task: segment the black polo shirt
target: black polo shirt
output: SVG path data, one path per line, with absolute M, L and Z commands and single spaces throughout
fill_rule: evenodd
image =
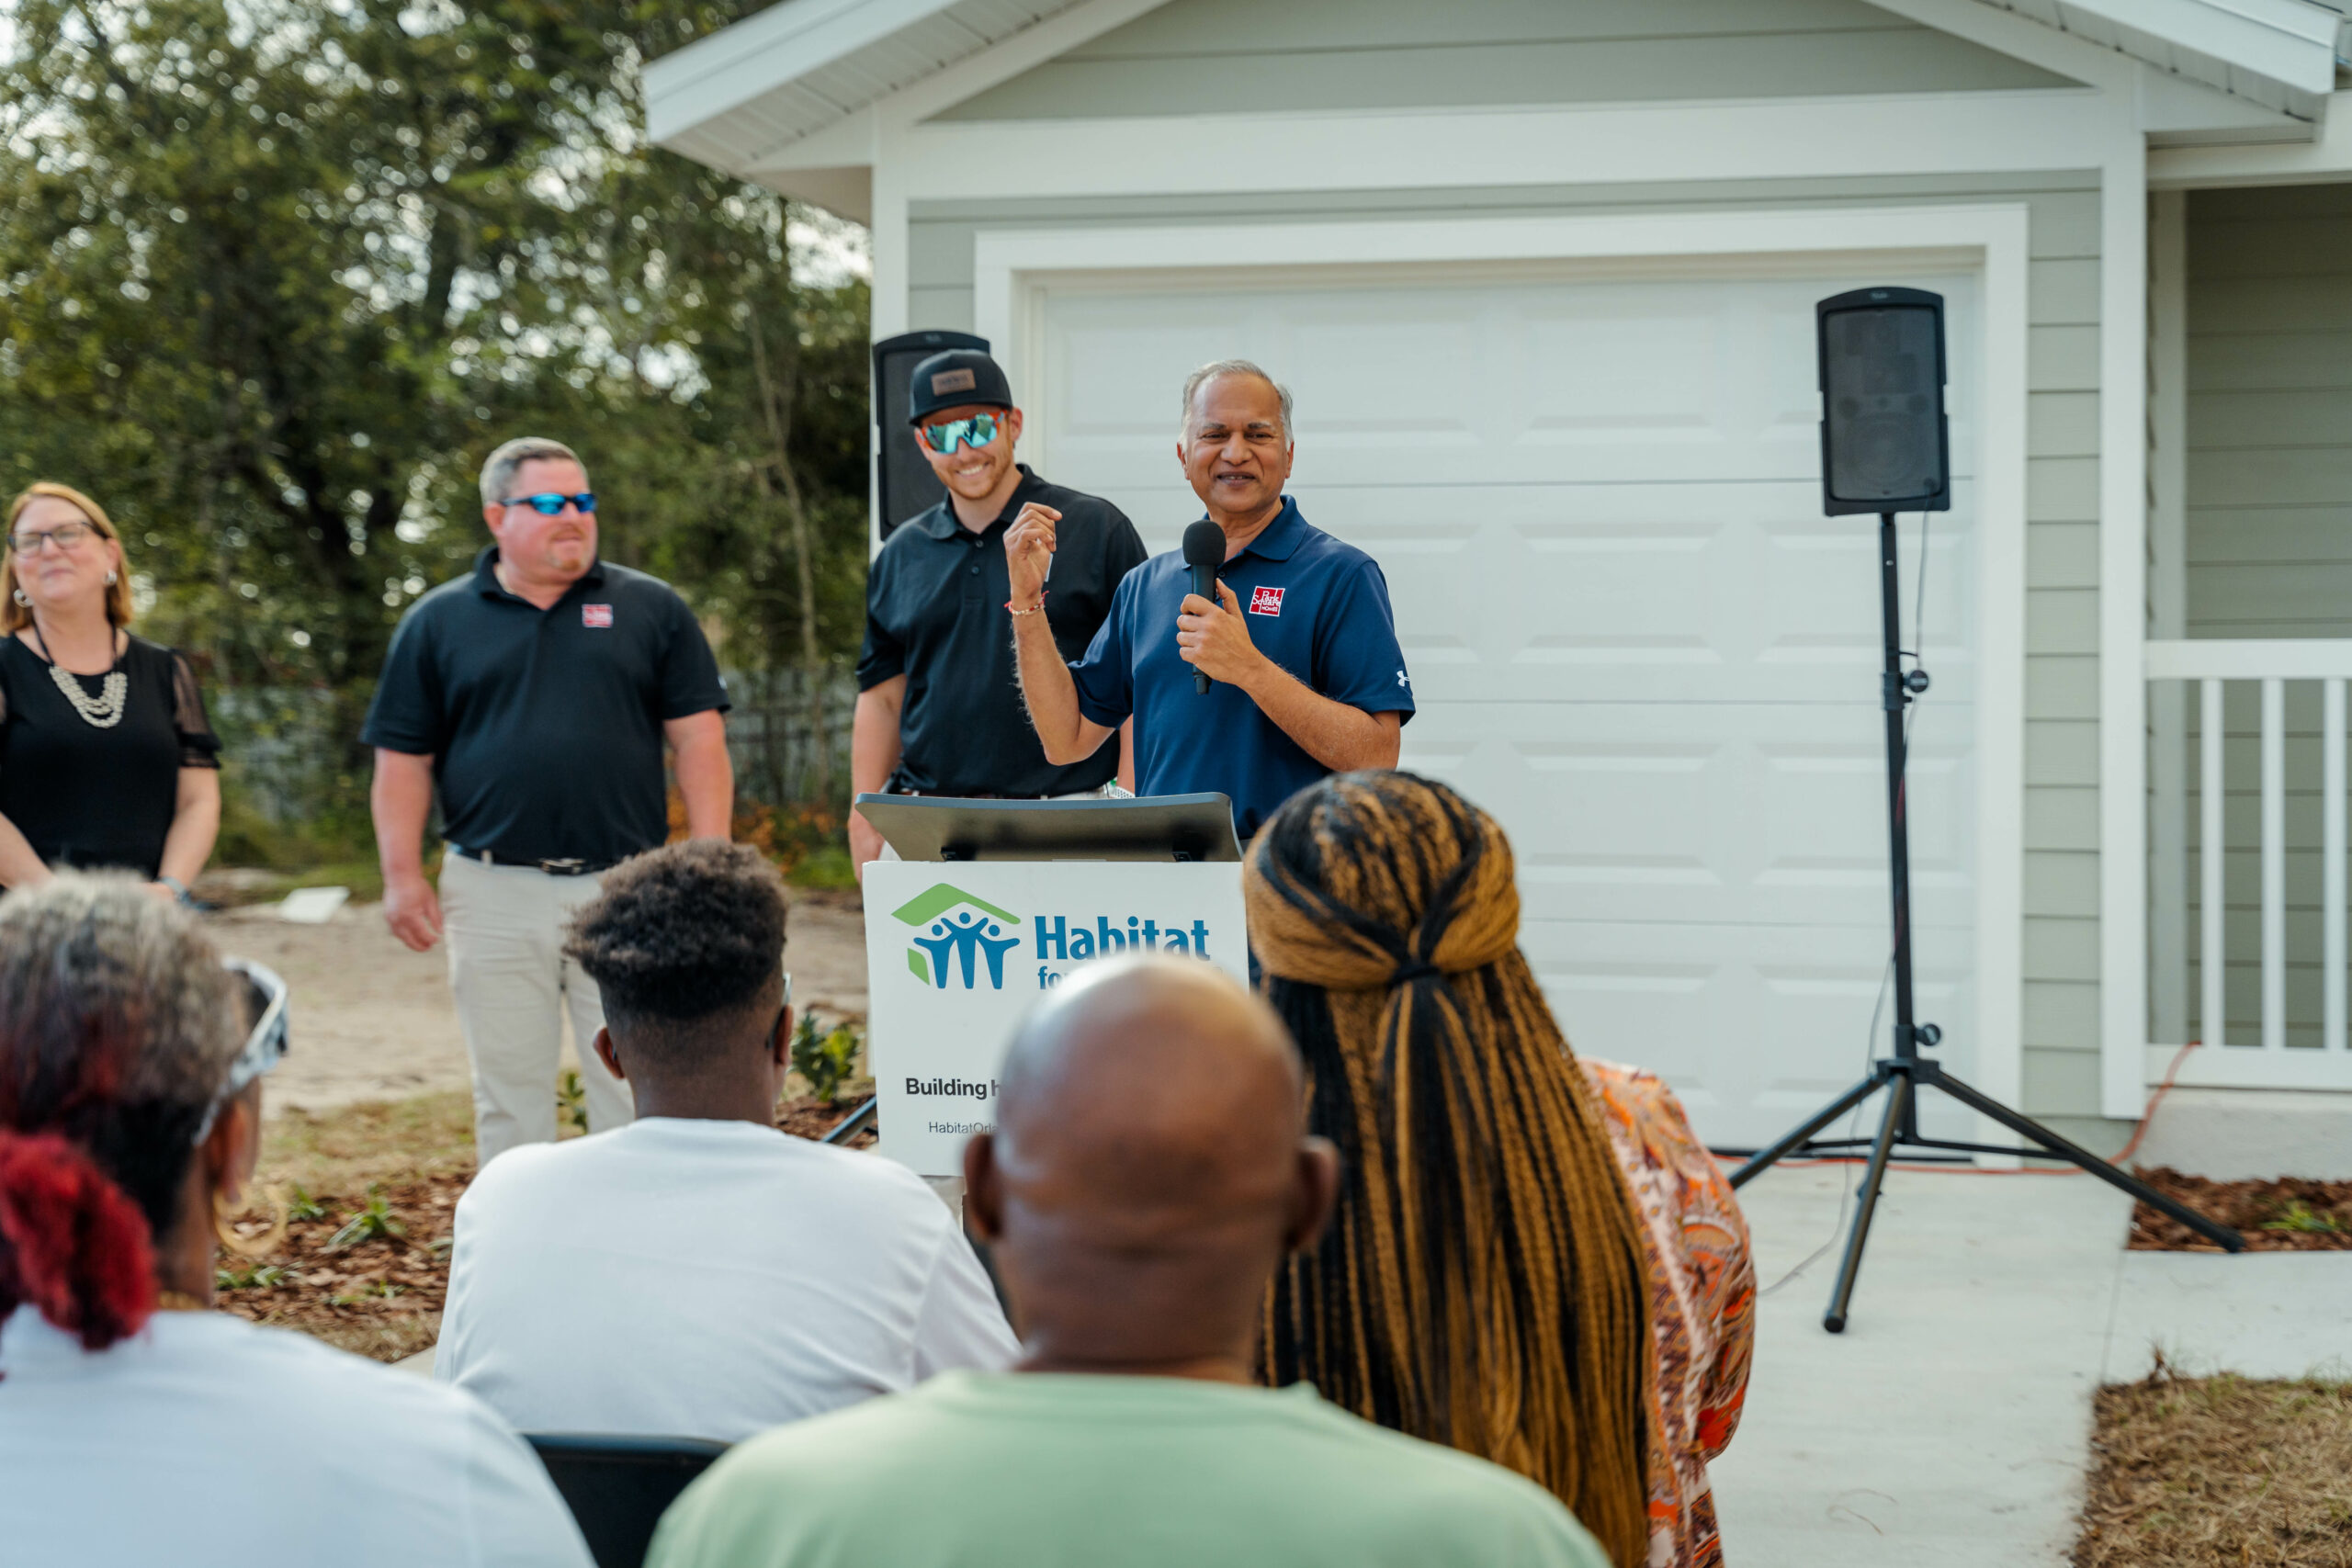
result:
M 1020 483 L 999 517 L 978 535 L 961 525 L 945 499 L 896 529 L 869 570 L 867 630 L 856 674 L 861 692 L 904 673 L 908 678 L 899 720 L 902 759 L 891 787 L 932 793 L 1044 796 L 1097 789 L 1117 773 L 1117 747 L 1109 743 L 1080 763 L 1059 768 L 1047 761 L 1021 701 L 1007 604 L 1011 591 L 1002 539 L 1023 507 L 1035 501 L 1061 513 L 1045 607 L 1048 622 L 1065 660 L 1082 657 L 1109 610 L 1117 583 L 1148 555 L 1132 523 L 1104 500 L 1042 481 L 1023 464 Z
M 711 650 L 684 601 L 662 581 L 600 560 L 545 612 L 503 588 L 494 575 L 495 546 L 482 550 L 470 575 L 440 585 L 419 600 L 399 623 L 361 736 L 366 745 L 432 757 L 447 840 L 503 861 L 572 859 L 606 864 L 661 844 L 668 835 L 662 727 L 666 721 L 730 705 Z

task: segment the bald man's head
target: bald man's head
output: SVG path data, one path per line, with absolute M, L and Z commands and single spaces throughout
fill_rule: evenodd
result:
M 1246 1365 L 1260 1299 L 1281 1257 L 1313 1239 L 1336 1190 L 1336 1160 L 1327 1143 L 1306 1136 L 1303 1084 L 1295 1049 L 1272 1010 L 1220 971 L 1198 960 L 1146 957 L 1093 964 L 1074 973 L 1018 1031 L 1000 1077 L 998 1132 L 974 1139 L 967 1162 L 972 1224 L 990 1243 L 1018 1314 L 1032 1364 L 1067 1370 L 1141 1371 L 1212 1361 Z

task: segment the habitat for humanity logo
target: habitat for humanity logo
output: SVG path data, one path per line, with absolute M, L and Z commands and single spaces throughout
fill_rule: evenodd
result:
M 989 985 L 995 989 L 1002 989 L 1005 954 L 1019 944 L 1019 937 L 1003 935 L 1003 927 L 1022 924 L 1018 917 L 944 882 L 936 885 L 893 912 L 894 918 L 917 931 L 907 954 L 909 968 L 918 979 L 944 990 L 948 985 L 951 955 L 956 961 L 964 988 L 976 989 L 978 961 L 984 955 Z

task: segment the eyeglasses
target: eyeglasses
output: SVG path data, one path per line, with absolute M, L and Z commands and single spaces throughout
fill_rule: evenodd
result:
M 999 416 L 984 412 L 921 428 L 922 439 L 936 452 L 942 455 L 952 455 L 959 444 L 977 447 L 989 446 L 997 437 L 1000 428 Z
M 192 1140 L 200 1145 L 209 1134 L 222 1106 L 281 1061 L 288 1049 L 288 987 L 273 970 L 252 960 L 224 958 L 222 966 L 242 978 L 243 994 L 255 1019 L 244 1046 L 232 1063 L 227 1078 L 206 1112 Z
M 552 516 L 560 514 L 567 504 L 575 506 L 582 514 L 594 514 L 596 509 L 596 498 L 593 492 L 580 492 L 571 496 L 549 491 L 524 497 L 508 498 L 500 504 L 506 507 L 527 505 L 542 515 Z
M 44 545 L 52 544 L 60 550 L 70 550 L 76 547 L 88 538 L 95 530 L 90 524 L 80 522 L 69 522 L 46 530 L 18 532 L 10 536 L 10 544 L 17 553 L 29 556 L 39 553 Z

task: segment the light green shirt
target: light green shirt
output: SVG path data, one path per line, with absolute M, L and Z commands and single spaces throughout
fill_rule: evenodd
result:
M 951 1371 L 905 1393 L 774 1429 L 734 1449 L 684 1494 L 661 1522 L 647 1568 L 1610 1568 L 1600 1548 L 1557 1500 L 1527 1480 L 1484 1461 L 1377 1427 L 1329 1405 L 1304 1385 L 1278 1392 L 1183 1379 Z

